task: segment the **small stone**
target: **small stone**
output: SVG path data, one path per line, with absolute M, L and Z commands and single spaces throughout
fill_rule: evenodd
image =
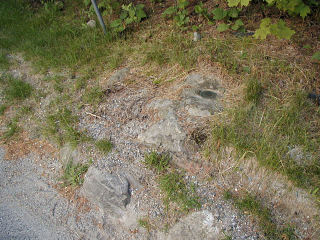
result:
M 94 20 L 90 20 L 87 22 L 87 26 L 91 28 L 95 28 L 96 26 L 96 21 Z
M 201 39 L 201 37 L 200 33 L 196 32 L 194 32 L 193 35 L 193 41 L 200 41 Z

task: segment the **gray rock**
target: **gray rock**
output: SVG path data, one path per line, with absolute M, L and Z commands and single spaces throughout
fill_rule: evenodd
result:
M 193 41 L 200 41 L 201 39 L 201 37 L 200 33 L 196 32 L 194 32 L 193 35 Z
M 123 82 L 129 74 L 130 73 L 130 69 L 128 68 L 123 68 L 119 70 L 118 70 L 109 78 L 107 83 L 107 87 L 111 89 L 117 89 Z
M 222 110 L 222 107 L 219 101 L 218 101 L 221 96 L 218 84 L 216 80 L 212 78 L 205 77 L 196 73 L 194 73 L 189 75 L 186 79 L 185 84 L 189 87 L 182 91 L 181 98 L 182 96 L 181 105 L 187 109 L 189 115 L 199 117 L 207 117 L 213 114 Z
M 94 20 L 90 20 L 87 22 L 87 26 L 91 28 L 95 28 L 96 26 L 96 21 Z
M 180 152 L 184 151 L 184 142 L 186 138 L 186 134 L 181 127 L 179 123 L 176 115 L 171 108 L 165 113 L 166 117 L 153 125 L 143 133 L 138 136 L 138 140 L 142 141 L 148 145 L 153 145 L 157 147 L 162 147 L 169 151 L 176 152 Z
M 218 220 L 211 212 L 204 210 L 206 211 L 195 212 L 187 216 L 181 220 L 175 225 L 170 229 L 167 235 L 162 233 L 160 233 L 158 238 L 161 240 L 218 240 L 223 236 L 221 222 L 220 224 Z
M 126 205 L 130 202 L 129 183 L 126 178 L 118 174 L 112 174 L 106 173 L 99 171 L 96 167 L 91 166 L 85 176 L 84 183 L 82 189 L 82 194 L 95 204 L 97 204 L 104 212 L 112 215 L 119 216 L 126 210 Z
M 287 155 L 299 165 L 308 165 L 312 159 L 311 155 L 309 155 L 304 152 L 302 147 L 298 146 L 294 146 L 293 148 L 289 148 Z
M 192 73 L 188 75 L 185 81 L 185 84 L 191 86 L 191 87 L 195 87 L 201 89 L 208 89 L 217 90 L 219 86 L 218 83 L 218 81 L 212 77 L 203 76 L 203 75 L 196 73 Z

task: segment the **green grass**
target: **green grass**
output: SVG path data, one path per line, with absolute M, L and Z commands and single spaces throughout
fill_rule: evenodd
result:
M 85 173 L 86 173 L 91 164 L 91 162 L 90 162 L 87 164 L 83 164 L 77 163 L 79 164 L 74 164 L 73 161 L 70 160 L 67 164 L 64 169 L 63 176 L 61 177 L 62 183 L 63 181 L 62 186 L 70 186 L 74 187 L 82 185 L 84 180 L 83 178 Z
M 68 67 L 73 68 L 90 64 L 94 65 L 96 62 L 107 63 L 105 56 L 112 52 L 112 48 L 109 44 L 111 39 L 111 35 L 104 35 L 98 27 L 93 29 L 84 28 L 82 25 L 85 21 L 85 15 L 78 16 L 74 9 L 80 9 L 84 6 L 82 2 L 76 1 L 66 1 L 65 6 L 63 11 L 61 11 L 49 6 L 49 8 L 30 9 L 27 5 L 25 1 L 17 0 L 10 0 L 6 1 L 1 1 L 0 8 L 1 35 L 0 48 L 3 48 L 15 51 L 21 51 L 25 53 L 28 59 L 33 59 L 37 61 L 33 62 L 40 68 L 63 68 Z
M 194 209 L 200 208 L 201 206 L 199 199 L 195 192 L 195 185 L 189 185 L 186 183 L 182 174 L 180 174 L 174 170 L 170 170 L 170 164 L 171 158 L 169 154 L 165 153 L 158 153 L 155 151 L 153 151 L 145 154 L 145 158 L 143 162 L 148 168 L 155 170 L 158 175 L 158 181 L 160 188 L 164 195 L 164 199 L 163 200 L 167 210 L 169 210 L 170 204 L 172 202 L 176 203 L 179 209 L 183 211 L 188 211 Z
M 144 228 L 149 232 L 150 231 L 152 226 L 151 225 L 148 219 L 149 218 L 144 217 L 146 218 L 140 218 L 138 221 L 139 226 L 143 227 Z
M 195 190 L 194 186 L 188 186 L 185 182 L 182 175 L 176 172 L 170 172 L 172 173 L 167 173 L 159 177 L 159 183 L 161 191 L 164 193 L 164 202 L 167 209 L 169 209 L 170 202 L 176 203 L 182 211 L 189 211 L 193 209 L 197 209 L 201 207 L 198 196 L 195 194 Z
M 169 155 L 170 154 L 160 154 L 155 151 L 153 151 L 150 153 L 145 154 L 144 163 L 148 168 L 156 170 L 157 173 L 161 173 L 167 170 L 169 166 L 169 163 L 171 159 Z
M 17 123 L 17 120 L 13 120 L 9 122 L 7 126 L 7 130 L 6 130 L 1 138 L 5 141 L 7 141 L 15 135 L 20 129 L 20 128 Z
M 99 140 L 95 142 L 95 145 L 97 149 L 101 152 L 105 154 L 109 153 L 112 149 L 113 145 L 110 141 L 111 140 L 103 139 L 101 140 Z
M 231 200 L 236 207 L 242 211 L 254 216 L 256 220 L 257 219 L 259 226 L 263 232 L 266 238 L 272 240 L 279 239 L 287 239 L 291 240 L 298 239 L 294 233 L 294 229 L 291 227 L 280 227 L 273 221 L 271 212 L 268 208 L 264 207 L 260 201 L 254 196 L 248 193 L 246 193 L 243 197 L 237 198 L 239 197 L 233 196 L 228 190 L 224 194 L 227 200 Z
M 9 67 L 9 62 L 7 56 L 7 51 L 3 49 L 0 49 L 0 70 L 7 70 Z
M 90 89 L 87 89 L 82 98 L 83 102 L 93 105 L 95 105 L 99 104 L 102 100 L 104 96 L 104 92 L 101 88 L 97 86 Z
M 245 153 L 249 153 L 255 157 L 261 165 L 270 169 L 284 174 L 298 186 L 311 190 L 315 189 L 319 186 L 320 180 L 320 167 L 318 162 L 320 139 L 316 133 L 319 130 L 317 125 L 313 125 L 319 117 L 319 113 L 315 112 L 315 107 L 312 103 L 308 101 L 305 94 L 298 92 L 289 98 L 285 104 L 281 104 L 274 102 L 268 107 L 261 107 L 253 105 L 241 105 L 236 108 L 229 111 L 226 116 L 227 118 L 219 124 L 215 124 L 212 133 L 212 144 L 219 142 L 221 146 L 230 145 L 236 148 L 240 157 Z M 311 154 L 311 159 L 305 159 L 305 163 L 300 164 L 296 162 L 288 156 L 289 147 L 301 146 L 307 156 Z
M 5 86 L 4 89 L 4 93 L 5 97 L 8 101 L 19 100 L 24 100 L 29 97 L 31 96 L 33 89 L 31 85 L 19 79 L 16 79 L 11 76 L 7 76 L 4 81 Z
M 62 108 L 57 111 L 57 113 L 53 114 L 47 116 L 45 125 L 43 129 L 45 135 L 50 138 L 54 140 L 57 144 L 61 146 L 65 143 L 71 143 L 71 145 L 75 146 L 82 142 L 88 141 L 89 139 L 85 134 L 80 132 L 76 129 L 78 122 L 78 118 L 72 114 L 71 110 L 66 108 Z
M 3 115 L 4 115 L 5 111 L 6 110 L 8 106 L 5 104 L 1 104 L 0 107 L 0 116 Z
M 257 104 L 259 101 L 261 97 L 262 93 L 262 86 L 260 82 L 257 79 L 253 78 L 254 79 L 249 79 L 246 84 L 245 93 L 245 100 L 252 103 Z

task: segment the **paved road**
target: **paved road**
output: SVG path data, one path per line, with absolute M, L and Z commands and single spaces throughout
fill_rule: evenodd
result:
M 56 219 L 54 216 L 57 206 L 63 202 L 53 188 L 48 185 L 38 174 L 37 169 L 29 159 L 18 160 L 10 161 L 4 160 L 4 149 L 0 147 L 0 240 L 17 239 L 39 239 L 43 240 L 58 239 L 77 239 L 76 234 L 60 225 L 58 219 L 64 219 L 59 216 Z

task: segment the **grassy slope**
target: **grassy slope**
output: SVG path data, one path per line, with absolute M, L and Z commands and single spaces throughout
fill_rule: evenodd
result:
M 193 42 L 189 32 L 182 32 L 166 25 L 163 20 L 158 21 L 147 20 L 136 29 L 137 32 L 129 32 L 119 37 L 103 35 L 99 28 L 89 29 L 84 26 L 86 15 L 80 1 L 67 1 L 63 11 L 45 10 L 41 8 L 35 10 L 27 7 L 18 0 L 9 0 L 0 2 L 0 64 L 3 69 L 8 68 L 7 53 L 16 52 L 23 52 L 26 58 L 32 61 L 39 70 L 55 69 L 59 71 L 66 68 L 92 76 L 106 67 L 110 69 L 116 68 L 125 62 L 134 59 L 136 65 L 156 66 L 155 73 L 160 73 L 164 66 L 169 67 L 177 65 L 186 71 L 198 67 L 198 56 L 204 57 L 211 63 L 218 64 L 233 80 L 230 84 L 234 87 L 245 85 L 244 92 L 236 95 L 236 102 L 214 123 L 211 146 L 218 151 L 220 146 L 234 145 L 240 155 L 247 153 L 253 154 L 261 165 L 285 175 L 297 185 L 315 193 L 319 198 L 320 174 L 319 158 L 320 154 L 320 114 L 319 107 L 307 99 L 307 89 L 311 86 L 320 87 L 316 79 L 319 72 L 319 66 L 310 63 L 310 57 L 304 53 L 297 58 L 290 49 L 296 47 L 293 41 L 300 42 L 300 39 L 291 41 L 270 40 L 266 42 L 257 41 L 249 37 L 238 38 L 230 34 L 218 36 L 209 25 L 204 27 L 205 37 L 198 43 Z M 99 89 L 86 87 L 86 79 L 81 79 L 75 84 L 86 91 L 82 99 L 85 103 L 93 105 L 100 101 Z M 287 151 L 296 146 L 300 146 L 309 160 L 299 163 L 289 158 Z M 64 93 L 63 82 L 54 79 L 56 92 Z M 0 112 L 11 103 L 0 106 Z M 153 84 L 161 84 L 161 79 Z M 62 128 L 54 132 L 64 132 Z M 74 94 L 80 94 L 77 90 Z

